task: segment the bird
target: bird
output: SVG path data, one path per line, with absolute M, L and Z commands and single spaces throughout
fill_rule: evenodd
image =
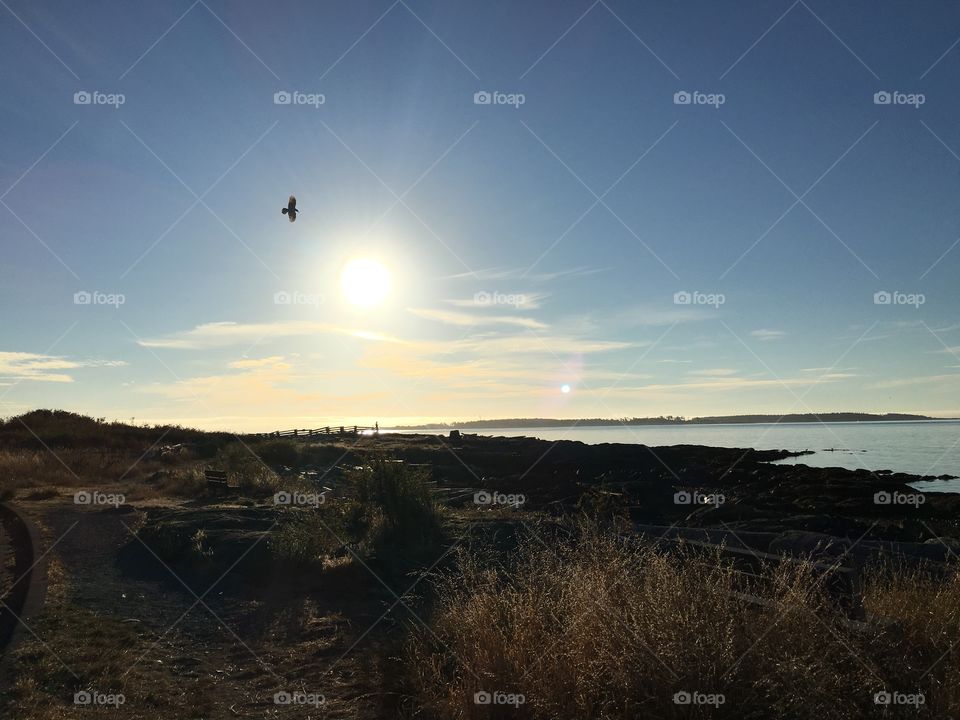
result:
M 296 221 L 298 211 L 296 207 L 296 197 L 292 194 L 289 198 L 287 207 L 281 209 L 282 214 L 287 215 L 291 223 Z

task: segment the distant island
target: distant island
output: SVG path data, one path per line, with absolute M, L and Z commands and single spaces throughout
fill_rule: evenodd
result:
M 863 422 L 918 421 L 944 419 L 917 414 L 895 413 L 877 414 L 849 412 L 815 414 L 811 413 L 778 415 L 746 415 L 714 416 L 687 418 L 680 416 L 662 416 L 656 417 L 561 419 L 539 418 L 512 418 L 401 426 L 395 427 L 401 430 L 456 429 L 563 427 L 677 425 L 773 423 L 782 422 L 790 423 L 809 422 Z

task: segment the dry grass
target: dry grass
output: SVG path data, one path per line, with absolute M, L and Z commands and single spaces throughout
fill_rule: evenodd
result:
M 876 645 L 876 654 L 883 656 L 887 665 L 899 669 L 900 686 L 914 693 L 918 687 L 925 694 L 925 706 L 937 717 L 956 717 L 960 711 L 960 573 L 943 578 L 918 568 L 909 569 L 899 566 L 876 567 L 868 574 L 864 586 L 864 605 L 870 616 L 887 623 L 887 629 Z
M 960 709 L 956 695 L 959 684 L 954 662 L 921 679 L 921 673 L 958 638 L 960 580 L 943 585 L 904 575 L 885 585 L 874 582 L 869 589 L 870 610 L 901 622 L 903 648 L 892 646 L 890 630 L 855 630 L 846 623 L 807 563 L 771 569 L 765 582 L 746 582 L 720 557 L 656 551 L 632 545 L 612 535 L 592 531 L 552 550 L 535 540 L 526 543 L 506 568 L 496 558 L 462 554 L 456 570 L 440 579 L 431 629 L 415 635 L 408 657 L 413 686 L 411 702 L 430 718 L 524 717 L 537 719 L 658 717 L 819 718 L 897 717 L 905 709 L 917 717 L 917 708 L 884 708 L 874 704 L 874 694 L 882 690 L 925 693 L 921 717 L 947 717 Z M 475 704 L 474 696 L 479 691 L 523 694 L 525 701 L 520 707 Z M 723 694 L 720 706 L 674 703 L 675 692 Z M 767 608 L 740 599 L 747 590 L 769 599 Z

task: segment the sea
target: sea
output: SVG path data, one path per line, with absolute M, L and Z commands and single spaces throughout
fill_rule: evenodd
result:
M 957 479 L 916 482 L 913 486 L 924 492 L 960 492 L 960 420 L 923 421 L 813 422 L 697 425 L 579 426 L 567 427 L 485 428 L 467 429 L 462 432 L 494 436 L 527 436 L 548 440 L 575 440 L 590 444 L 613 443 L 637 443 L 655 446 L 687 444 L 722 447 L 766 449 L 811 450 L 813 454 L 777 461 L 786 464 L 803 464 L 816 467 L 838 467 L 850 469 L 885 470 L 930 476 L 950 475 Z

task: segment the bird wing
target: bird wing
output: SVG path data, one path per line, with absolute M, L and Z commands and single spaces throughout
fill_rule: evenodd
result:
M 297 215 L 295 211 L 291 211 L 286 214 L 288 218 L 291 223 L 296 221 L 296 215 Z
M 296 200 L 296 196 L 292 195 L 289 197 L 288 204 L 288 209 L 291 210 L 295 210 L 297 201 Z

